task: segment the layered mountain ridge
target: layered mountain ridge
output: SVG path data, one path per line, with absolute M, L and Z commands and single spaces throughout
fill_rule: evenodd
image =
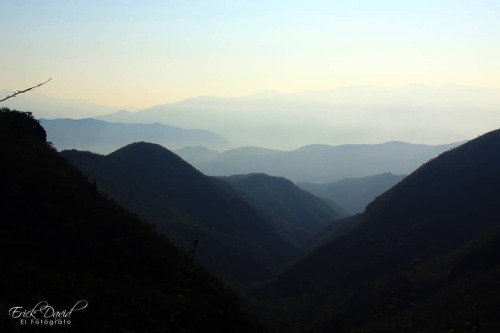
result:
M 80 172 L 63 158 L 47 143 L 45 130 L 29 114 L 0 108 L 0 172 L 4 176 L 0 190 L 0 259 L 2 263 L 0 278 L 0 331 L 5 332 L 94 332 L 98 331 L 115 332 L 203 332 L 207 330 L 255 332 L 262 330 L 255 322 L 242 313 L 235 298 L 220 282 L 192 263 L 189 257 L 175 248 L 167 239 L 153 230 L 152 226 L 126 211 L 115 202 L 104 197 L 92 182 L 88 181 Z M 69 309 L 81 299 L 89 306 L 64 318 L 72 324 L 53 324 L 49 326 L 24 324 L 6 313 L 13 307 L 21 307 L 27 311 L 43 300 L 56 310 Z M 30 318 L 39 318 L 40 313 L 35 311 Z
M 208 148 L 215 149 L 224 149 L 230 146 L 229 142 L 222 137 L 212 132 L 206 130 L 192 129 L 185 129 L 158 123 L 140 124 L 112 123 L 90 118 L 84 119 L 41 119 L 41 123 L 47 132 L 48 138 L 58 150 L 75 149 L 100 153 L 109 153 L 131 143 L 142 141 L 160 144 L 170 149 L 179 149 L 188 146 L 202 145 Z
M 253 202 L 255 207 L 261 210 L 266 217 L 273 225 L 278 232 L 283 235 L 294 244 L 301 247 L 315 235 L 324 228 L 343 217 L 343 212 L 336 210 L 326 202 L 319 198 L 307 192 L 302 190 L 289 180 L 281 177 L 274 177 L 263 174 L 249 174 L 245 175 L 238 175 L 226 177 L 221 177 L 221 179 L 228 182 L 248 196 L 250 201 Z
M 379 144 L 351 144 L 335 146 L 325 145 L 311 145 L 288 151 L 283 151 L 252 147 L 233 149 L 220 153 L 202 148 L 185 148 L 175 152 L 205 174 L 216 176 L 228 176 L 237 174 L 264 173 L 273 176 L 284 177 L 296 183 L 304 182 L 325 183 L 337 181 L 347 178 L 355 178 L 366 177 L 389 172 L 395 174 L 409 174 L 430 159 L 460 144 L 456 143 L 441 145 L 427 145 L 393 141 Z
M 491 259 L 492 248 L 496 249 L 500 222 L 500 178 L 499 174 L 500 166 L 500 129 L 477 138 L 428 162 L 370 204 L 353 229 L 315 250 L 261 291 L 277 300 L 287 299 L 293 304 L 293 299 L 306 297 L 308 308 L 301 314 L 328 324 L 315 326 L 314 331 L 330 330 L 337 325 L 362 328 L 368 331 L 397 331 L 409 323 L 419 331 L 435 331 L 447 328 L 459 331 L 464 323 L 463 313 L 468 311 L 463 303 L 449 304 L 450 299 L 457 300 L 457 296 L 450 296 L 453 290 L 460 291 L 462 300 L 466 297 L 473 298 L 476 305 L 485 309 L 482 325 L 493 331 L 499 322 L 491 314 L 490 307 L 498 298 L 498 288 L 490 284 L 490 295 L 479 281 L 492 281 L 497 274 L 498 262 Z M 320 316 L 312 311 L 330 303 L 331 309 Z M 442 318 L 443 313 L 436 305 L 446 303 L 446 318 Z M 483 253 L 485 257 L 476 265 L 482 269 L 474 269 L 474 258 L 480 258 Z
M 191 248 L 193 240 L 199 242 L 196 254 L 197 260 L 214 273 L 229 279 L 245 283 L 268 279 L 286 263 L 294 259 L 300 252 L 296 247 L 284 240 L 268 222 L 250 205 L 243 200 L 229 185 L 205 176 L 176 155 L 159 145 L 141 142 L 128 145 L 106 156 L 72 150 L 61 153 L 84 172 L 94 178 L 98 187 L 129 209 L 154 223 L 158 230 L 168 235 L 177 246 L 187 249 Z

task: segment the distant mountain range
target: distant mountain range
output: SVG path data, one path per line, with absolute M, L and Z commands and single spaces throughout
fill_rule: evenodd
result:
M 500 122 L 500 91 L 496 89 L 450 85 L 433 86 L 427 85 L 409 85 L 400 87 L 385 87 L 355 86 L 322 91 L 313 91 L 287 94 L 275 92 L 267 92 L 241 97 L 200 97 L 187 99 L 179 102 L 155 106 L 141 111 L 109 107 L 82 101 L 56 98 L 34 92 L 4 101 L 5 106 L 21 110 L 31 111 L 35 116 L 46 119 L 63 118 L 97 118 L 105 121 L 142 124 L 160 123 L 171 126 L 188 129 L 203 129 L 219 134 L 231 142 L 234 147 L 252 146 L 286 150 L 318 143 L 333 145 L 348 143 L 377 143 L 395 140 L 428 144 L 436 144 L 463 141 L 495 128 L 493 124 Z
M 401 142 L 388 142 L 381 144 L 371 144 L 330 146 L 326 145 L 312 145 L 289 151 L 280 151 L 253 147 L 249 147 L 230 150 L 220 153 L 199 147 L 195 148 L 191 147 L 175 151 L 183 158 L 207 175 L 224 176 L 237 174 L 260 173 L 287 178 L 295 182 L 305 182 L 324 183 L 336 181 L 346 178 L 356 178 L 370 176 L 387 172 L 395 174 L 408 174 L 430 159 L 458 145 L 458 143 L 442 145 L 419 145 Z
M 359 178 L 347 178 L 336 182 L 319 184 L 315 183 L 297 183 L 298 186 L 320 197 L 330 199 L 351 215 L 363 212 L 368 204 L 381 194 L 388 190 L 404 178 L 404 175 L 394 175 L 390 173 L 384 173 L 372 176 Z
M 41 123 L 47 132 L 48 138 L 58 150 L 71 149 L 90 151 L 98 153 L 108 153 L 118 149 L 128 144 L 141 141 L 145 141 L 159 144 L 171 149 L 179 149 L 188 146 L 193 146 L 202 145 L 209 148 L 216 149 L 225 149 L 229 147 L 229 142 L 220 136 L 207 130 L 185 129 L 165 125 L 157 123 L 151 124 L 137 124 L 109 123 L 104 121 L 89 118 L 85 119 L 61 119 L 41 119 Z
M 273 282 L 260 290 L 261 294 L 279 304 L 288 304 L 293 314 L 287 313 L 285 320 L 293 327 L 306 327 L 315 332 L 331 332 L 340 327 L 347 331 L 401 332 L 411 327 L 416 332 L 457 331 L 495 332 L 500 325 L 495 309 L 500 299 L 500 289 L 497 282 L 500 277 L 500 262 L 498 254 L 500 250 L 500 179 L 500 130 L 496 130 L 471 141 L 428 162 L 370 204 L 363 215 L 358 216 L 354 226 L 344 234 L 323 245 L 297 263 Z
M 500 123 L 500 90 L 494 89 L 449 85 L 436 86 L 422 85 L 408 85 L 401 87 L 383 87 L 355 86 L 324 91 L 316 91 L 288 94 L 270 92 L 240 97 L 202 97 L 187 99 L 180 102 L 155 106 L 138 112 L 122 111 L 98 117 L 107 121 L 134 123 L 147 123 L 158 122 L 183 128 L 200 128 L 209 130 L 224 136 L 236 146 L 254 146 L 285 150 L 318 143 L 333 145 L 348 143 L 383 142 L 394 140 L 432 144 L 467 140 L 494 128 L 493 124 Z

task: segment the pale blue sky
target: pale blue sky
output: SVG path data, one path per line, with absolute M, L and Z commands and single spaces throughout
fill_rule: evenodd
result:
M 0 18 L 2 23 L 0 63 L 2 67 L 0 89 L 20 89 L 53 76 L 53 81 L 39 90 L 53 96 L 85 99 L 105 104 L 143 107 L 200 95 L 236 96 L 270 89 L 288 92 L 331 88 L 349 85 L 402 85 L 410 83 L 444 84 L 449 83 L 500 88 L 500 0 L 370 1 L 237 1 L 90 1 L 11 1 L 0 0 Z

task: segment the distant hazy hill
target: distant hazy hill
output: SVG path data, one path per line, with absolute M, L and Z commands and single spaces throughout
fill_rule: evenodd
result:
M 237 146 L 250 145 L 269 147 L 283 147 L 290 148 L 313 142 L 324 142 L 331 134 L 327 134 L 325 129 L 321 135 L 306 125 L 315 126 L 316 120 L 312 117 L 319 112 L 327 113 L 331 106 L 315 102 L 282 99 L 280 94 L 259 94 L 252 96 L 229 98 L 207 96 L 187 99 L 180 102 L 156 106 L 136 112 L 120 112 L 102 116 L 98 119 L 120 122 L 137 123 L 159 122 L 185 128 L 202 128 L 219 133 Z
M 158 123 L 150 124 L 136 124 L 110 123 L 103 121 L 89 118 L 80 120 L 70 119 L 54 119 L 52 120 L 42 119 L 41 123 L 47 132 L 48 138 L 55 146 L 58 150 L 69 149 L 74 149 L 90 151 L 100 153 L 108 153 L 134 142 L 145 141 L 160 144 L 170 149 L 177 149 L 189 146 L 203 145 L 203 146 L 214 149 L 223 149 L 229 146 L 228 141 L 216 134 L 205 130 L 189 129 L 183 129 Z
M 264 218 L 227 184 L 203 175 L 176 155 L 159 145 L 147 143 L 134 143 L 105 156 L 73 150 L 61 153 L 84 172 L 96 180 L 98 187 L 129 209 L 154 223 L 158 230 L 168 235 L 176 245 L 187 250 L 192 248 L 193 240 L 199 240 L 199 245 L 196 252 L 196 259 L 211 271 L 229 279 L 247 283 L 270 278 L 272 274 L 299 254 L 299 250 L 283 239 Z
M 314 183 L 297 183 L 298 186 L 320 197 L 330 199 L 351 214 L 362 213 L 368 204 L 372 201 L 379 195 L 386 191 L 403 179 L 404 175 L 394 175 L 391 173 L 384 173 L 372 176 L 359 178 L 348 178 L 331 183 L 324 183 L 320 184 Z
M 209 175 L 222 176 L 252 173 L 265 173 L 269 175 L 284 177 L 295 182 L 305 182 L 326 183 L 348 178 L 356 178 L 370 176 L 387 172 L 395 174 L 409 174 L 425 162 L 441 153 L 450 149 L 458 144 L 436 145 L 424 145 L 399 142 L 388 142 L 381 144 L 369 144 L 332 146 L 324 145 L 312 145 L 289 151 L 281 151 L 251 147 L 229 150 L 219 154 L 212 152 L 208 155 L 206 151 L 200 149 L 180 150 L 177 153 L 204 173 Z M 198 151 L 200 157 L 196 156 Z
M 409 85 L 400 87 L 353 86 L 322 91 L 313 91 L 287 94 L 276 92 L 268 92 L 242 97 L 200 97 L 187 99 L 180 102 L 155 106 L 136 112 L 125 111 L 121 108 L 110 107 L 84 101 L 55 98 L 35 92 L 20 95 L 4 102 L 5 106 L 33 112 L 37 118 L 96 118 L 107 121 L 133 123 L 153 123 L 158 122 L 175 127 L 204 129 L 220 134 L 236 146 L 256 146 L 287 150 L 311 144 L 320 143 L 335 145 L 346 143 L 384 142 L 394 140 L 431 144 L 466 140 L 492 129 L 500 120 L 500 93 L 498 89 L 452 85 L 431 86 L 427 85 Z M 12 92 L 2 90 L 5 96 Z
M 215 150 L 209 149 L 203 146 L 187 146 L 183 148 L 175 151 L 176 154 L 180 156 L 191 164 L 193 165 L 197 165 L 201 163 L 208 162 L 216 158 L 220 153 Z
M 188 99 L 177 103 L 160 105 L 137 112 L 121 112 L 107 115 L 100 118 L 109 121 L 137 123 L 159 122 L 183 128 L 201 128 L 213 131 L 223 136 L 237 146 L 256 146 L 287 150 L 311 144 L 320 143 L 335 145 L 346 143 L 384 142 L 394 140 L 430 144 L 463 141 L 495 128 L 495 124 L 500 123 L 500 91 L 496 89 L 450 85 L 431 86 L 427 85 L 408 85 L 400 87 L 386 87 L 354 86 L 329 90 L 286 94 L 270 92 L 240 97 L 201 97 Z
M 263 291 L 274 295 L 281 303 L 285 299 L 296 305 L 292 299 L 300 299 L 299 314 L 305 316 L 296 321 L 308 325 L 317 320 L 316 332 L 329 332 L 340 326 L 347 328 L 362 327 L 365 331 L 388 332 L 403 331 L 410 327 L 418 332 L 456 331 L 497 332 L 500 328 L 500 321 L 496 312 L 500 297 L 499 277 L 500 263 L 498 252 L 500 248 L 500 153 L 500 129 L 486 134 L 430 161 L 371 203 L 352 230 L 319 248 L 299 262 Z
M 109 199 L 105 199 L 83 175 L 47 144 L 45 130 L 33 119 L 26 114 L 0 109 L 0 172 L 3 176 L 0 188 L 0 259 L 2 266 L 0 277 L 0 332 L 207 332 L 205 331 L 252 332 L 259 329 L 243 316 L 234 297 L 214 278 L 192 263 L 187 256 L 173 247 L 166 238 L 155 232 L 149 223 L 141 221 Z M 63 319 L 71 321 L 71 325 L 57 325 L 53 317 L 47 318 L 47 325 L 31 324 L 28 318 L 26 325 L 8 315 L 8 309 L 15 306 L 31 311 L 40 301 L 45 301 L 57 311 L 69 311 L 79 300 L 86 300 L 89 307 L 75 312 Z M 43 315 L 38 312 L 32 315 L 39 318 Z M 44 314 L 52 315 L 50 310 Z
M 86 118 L 118 111 L 119 109 L 90 102 L 81 100 L 57 98 L 42 94 L 35 91 L 24 94 L 21 94 L 2 103 L 3 106 L 19 110 L 32 112 L 35 117 L 40 118 Z M 3 90 L 0 92 L 0 96 L 6 96 L 12 93 L 11 91 Z
M 298 246 L 303 246 L 311 237 L 330 224 L 342 217 L 341 213 L 333 210 L 330 205 L 321 199 L 301 189 L 287 179 L 279 177 L 274 177 L 263 174 L 250 174 L 246 175 L 239 175 L 221 178 L 229 183 L 239 190 L 246 194 L 257 209 L 264 213 L 267 218 L 281 234 Z

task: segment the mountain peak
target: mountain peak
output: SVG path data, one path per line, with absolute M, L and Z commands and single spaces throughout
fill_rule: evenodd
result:
M 159 175 L 166 170 L 170 172 L 177 173 L 190 176 L 194 175 L 201 176 L 201 173 L 180 157 L 166 148 L 158 144 L 143 142 L 135 142 L 119 149 L 114 152 L 107 155 L 107 158 L 124 163 L 135 169 L 138 172 L 146 172 L 144 173 Z
M 42 143 L 46 143 L 47 136 L 44 129 L 36 119 L 34 119 L 31 113 L 22 112 L 8 109 L 9 108 L 0 108 L 0 136 L 2 139 L 27 140 L 33 140 Z
M 226 184 L 204 175 L 178 156 L 160 145 L 143 142 L 137 142 L 126 146 L 100 159 L 94 164 L 92 156 L 73 152 L 64 154 L 86 174 L 92 174 L 102 189 L 128 208 L 155 224 L 160 231 L 169 235 L 178 246 L 183 247 L 195 240 L 200 240 L 200 252 L 196 257 L 204 266 L 219 276 L 244 282 L 269 279 L 275 269 L 298 254 L 298 249 L 283 239 L 262 216 Z

